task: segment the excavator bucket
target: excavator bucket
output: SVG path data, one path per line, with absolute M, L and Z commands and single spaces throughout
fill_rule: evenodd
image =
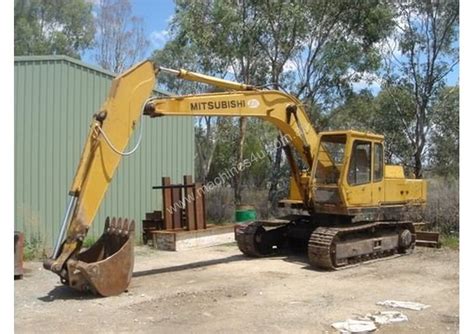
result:
M 93 244 L 90 248 L 78 254 L 77 259 L 71 259 L 67 261 L 67 266 L 69 277 L 69 285 L 74 288 L 81 291 L 90 291 L 98 295 L 107 296 L 118 295 L 127 289 L 132 276 L 134 261 L 134 255 L 133 251 L 134 243 L 134 234 L 135 222 L 119 218 L 107 218 L 105 224 L 104 232 L 97 242 Z

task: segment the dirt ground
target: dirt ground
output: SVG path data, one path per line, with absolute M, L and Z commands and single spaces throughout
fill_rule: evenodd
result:
M 435 249 L 417 248 L 412 255 L 392 258 L 333 272 L 318 271 L 309 268 L 304 256 L 290 255 L 259 259 L 249 259 L 242 256 L 234 244 L 179 252 L 156 251 L 145 246 L 136 247 L 134 276 L 128 291 L 116 297 L 100 298 L 85 296 L 61 285 L 57 276 L 43 269 L 40 262 L 26 262 L 24 279 L 15 281 L 15 333 L 61 332 L 114 333 L 118 332 L 201 333 L 284 333 L 334 333 L 330 324 L 358 314 L 387 310 L 375 303 L 388 299 L 420 302 L 432 306 L 422 311 L 402 310 L 409 318 L 408 322 L 381 326 L 378 333 L 458 333 L 459 319 L 458 251 L 443 248 Z

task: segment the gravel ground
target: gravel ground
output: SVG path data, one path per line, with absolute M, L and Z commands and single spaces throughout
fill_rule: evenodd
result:
M 387 259 L 332 272 L 309 269 L 305 256 L 290 255 L 259 259 L 249 259 L 242 256 L 234 244 L 180 252 L 157 251 L 145 246 L 136 247 L 134 276 L 128 291 L 116 297 L 100 298 L 81 294 L 61 285 L 57 276 L 43 269 L 41 262 L 26 262 L 24 279 L 15 281 L 15 333 L 57 332 L 66 333 L 82 332 L 93 333 L 140 332 L 145 333 L 268 333 L 334 333 L 330 324 L 358 314 L 387 310 L 375 303 L 388 299 L 420 302 L 432 306 L 422 311 L 402 310 L 409 318 L 408 322 L 381 326 L 377 333 L 457 333 L 459 329 L 459 252 L 445 248 L 437 249 L 417 248 L 413 254 Z

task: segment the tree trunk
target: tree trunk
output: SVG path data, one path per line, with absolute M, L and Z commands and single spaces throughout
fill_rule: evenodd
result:
M 282 158 L 282 145 L 278 145 L 277 149 L 275 153 L 275 159 L 273 164 L 271 180 L 270 187 L 268 195 L 268 200 L 270 203 L 273 210 L 276 206 L 276 199 L 278 187 L 278 183 L 280 178 L 280 170 Z M 278 141 L 281 143 L 282 142 L 282 138 L 281 133 L 278 137 Z
M 422 158 L 422 154 L 424 147 L 424 145 L 418 145 L 415 152 L 414 157 L 415 162 L 414 167 L 414 171 L 415 177 L 416 179 L 420 179 L 423 178 L 423 171 Z
M 204 137 L 205 141 L 196 141 L 196 149 L 199 160 L 197 164 L 198 168 L 198 175 L 196 175 L 196 181 L 202 182 L 206 182 L 212 163 L 217 142 L 217 138 L 219 135 L 221 119 L 222 118 L 218 117 L 215 125 L 212 124 L 212 117 L 204 117 L 206 128 L 206 132 Z
M 238 157 L 237 162 L 237 167 L 238 171 L 234 177 L 234 201 L 235 205 L 240 205 L 242 201 L 241 190 L 241 186 L 242 172 L 241 170 L 243 161 L 244 151 L 245 134 L 247 122 L 247 118 L 242 116 L 239 120 L 239 140 L 237 156 Z
M 423 177 L 423 157 L 422 155 L 425 148 L 426 142 L 426 137 L 425 128 L 427 124 L 426 119 L 427 106 L 428 102 L 428 97 L 422 97 L 421 102 L 417 102 L 416 111 L 417 116 L 416 127 L 416 145 L 414 157 L 415 162 L 414 166 L 414 170 L 415 178 L 420 179 Z
M 419 179 L 423 178 L 422 171 L 422 165 L 420 157 L 419 159 L 418 152 L 415 156 L 415 164 L 414 173 L 416 178 Z

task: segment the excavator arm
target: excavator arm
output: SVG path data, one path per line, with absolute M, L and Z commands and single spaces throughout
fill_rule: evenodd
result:
M 123 155 L 128 155 L 133 152 L 124 152 L 133 133 L 143 115 L 152 117 L 173 116 L 207 116 L 256 117 L 270 122 L 278 128 L 285 139 L 285 144 L 290 143 L 311 170 L 319 144 L 319 138 L 301 104 L 296 98 L 277 90 L 259 90 L 252 86 L 216 78 L 183 70 L 178 71 L 154 66 L 151 61 L 144 61 L 114 79 L 108 97 L 101 109 L 94 115 L 78 167 L 69 192 L 71 197 L 52 257 L 44 261 L 44 267 L 60 275 L 63 283 L 80 290 L 89 290 L 105 296 L 118 294 L 125 290 L 129 283 L 133 268 L 133 241 L 134 221 L 107 219 L 103 236 L 88 250 L 81 252 L 82 243 L 93 220 Z M 156 75 L 161 71 L 176 75 L 182 79 L 206 83 L 228 91 L 223 92 L 170 97 L 150 98 L 156 79 Z M 307 197 L 309 193 L 300 179 L 301 173 L 288 145 L 285 148 L 292 173 L 302 197 Z
M 133 257 L 129 256 L 132 249 L 134 222 L 113 219 L 106 222 L 104 234 L 89 251 L 80 253 L 82 243 L 90 227 L 122 157 L 116 151 L 121 152 L 125 149 L 140 119 L 144 105 L 151 94 L 155 84 L 155 69 L 152 63 L 145 61 L 135 66 L 114 79 L 107 98 L 100 110 L 93 117 L 76 173 L 69 191 L 70 199 L 52 256 L 44 261 L 44 267 L 58 274 L 63 283 L 80 290 L 89 290 L 105 296 L 121 293 L 127 287 L 131 277 L 131 269 L 122 270 L 123 266 L 133 266 Z M 116 263 L 112 265 L 110 258 Z

